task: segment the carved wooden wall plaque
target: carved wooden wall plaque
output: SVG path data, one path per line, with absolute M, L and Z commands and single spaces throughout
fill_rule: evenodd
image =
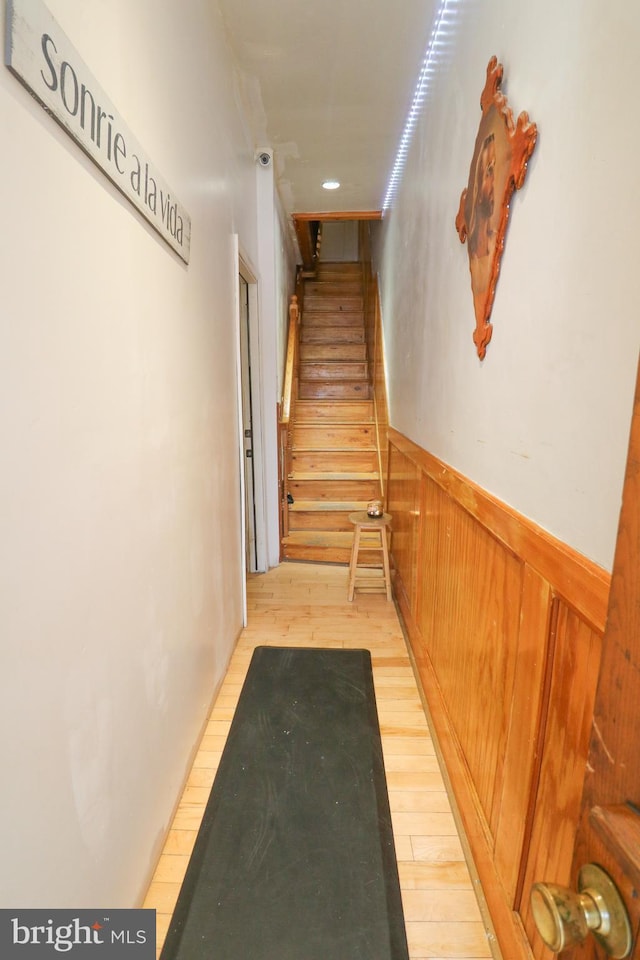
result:
M 513 114 L 501 89 L 503 68 L 494 55 L 488 63 L 485 86 L 480 100 L 482 113 L 470 168 L 468 186 L 462 193 L 455 226 L 462 243 L 467 242 L 476 326 L 473 338 L 480 359 L 484 358 L 493 328 L 490 319 L 504 246 L 511 198 L 515 189 L 519 189 L 524 183 L 528 161 L 536 145 L 537 127 L 523 110 L 514 124 Z

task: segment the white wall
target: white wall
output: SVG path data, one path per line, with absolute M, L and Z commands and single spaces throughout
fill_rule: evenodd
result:
M 640 134 L 635 120 L 640 73 L 636 39 L 640 36 L 640 7 L 632 0 L 621 0 L 605 7 L 597 0 L 538 0 L 469 0 L 457 5 L 459 20 L 439 68 L 433 97 L 428 100 L 415 133 L 398 201 L 383 226 L 382 290 L 393 426 L 591 559 L 609 568 L 613 558 L 640 336 L 637 224 L 640 220 L 640 193 L 636 187 Z M 494 53 L 505 68 L 503 88 L 516 115 L 526 109 L 540 132 L 524 188 L 515 194 L 492 317 L 494 332 L 484 363 L 478 360 L 472 338 L 474 319 L 466 245 L 461 246 L 454 224 L 462 189 L 466 186 L 480 115 L 479 103 L 489 59 Z
M 288 299 L 295 286 L 295 260 L 291 235 L 286 230 L 284 213 L 274 188 L 274 170 L 273 165 L 257 168 L 257 198 L 259 241 L 259 256 L 263 268 L 260 289 L 260 322 L 259 357 L 264 415 L 262 424 L 267 560 L 268 567 L 278 566 L 280 553 L 278 464 L 277 407 L 282 397 L 282 383 L 288 325 Z
M 278 334 L 277 359 L 278 363 L 277 378 L 277 390 L 278 402 L 282 399 L 286 358 L 288 331 L 290 297 L 295 291 L 296 266 L 298 257 L 296 243 L 294 239 L 293 225 L 291 219 L 287 222 L 287 215 L 278 201 L 276 205 L 275 229 L 276 233 L 275 242 L 277 254 L 276 261 L 276 274 Z
M 238 112 L 233 66 L 214 3 L 170 0 L 49 0 L 50 10 L 192 218 L 191 261 L 187 268 L 8 72 L 0 71 L 0 123 L 3 129 L 0 426 L 3 462 L 0 474 L 0 704 L 2 789 L 0 907 L 133 906 L 140 902 L 208 708 L 241 626 L 240 507 L 236 409 L 233 234 L 260 270 L 255 163 L 244 123 Z
M 322 224 L 322 238 L 320 252 L 320 260 L 331 262 L 352 262 L 357 261 L 359 256 L 358 241 L 358 223 L 354 221 L 327 221 Z

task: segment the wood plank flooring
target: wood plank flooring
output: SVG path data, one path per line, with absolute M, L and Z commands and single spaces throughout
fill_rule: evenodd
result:
M 248 580 L 248 626 L 242 633 L 208 723 L 178 809 L 143 906 L 157 909 L 158 955 L 162 947 L 253 649 L 258 645 L 313 646 L 369 649 L 372 654 L 374 679 L 408 941 L 411 960 L 483 960 L 492 956 L 491 936 L 483 923 L 419 694 L 395 607 L 380 593 L 357 592 L 353 603 L 347 601 L 348 568 L 341 566 L 290 562 Z

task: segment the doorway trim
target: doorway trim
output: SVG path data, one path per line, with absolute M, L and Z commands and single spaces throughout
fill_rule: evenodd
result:
M 249 565 L 246 546 L 247 515 L 245 505 L 246 487 L 245 478 L 244 425 L 243 421 L 242 390 L 243 362 L 240 331 L 241 315 L 239 284 L 240 277 L 248 284 L 248 305 L 249 351 L 254 360 L 251 366 L 250 388 L 252 401 L 252 442 L 254 481 L 255 546 L 257 572 L 265 572 L 267 568 L 266 547 L 266 519 L 264 467 L 263 404 L 260 364 L 259 307 L 257 274 L 250 259 L 240 247 L 238 235 L 233 233 L 233 264 L 234 312 L 236 339 L 237 405 L 238 443 L 240 474 L 241 518 L 241 556 L 243 560 L 242 578 L 243 582 L 242 594 L 243 598 L 244 621 L 246 626 L 246 576 Z

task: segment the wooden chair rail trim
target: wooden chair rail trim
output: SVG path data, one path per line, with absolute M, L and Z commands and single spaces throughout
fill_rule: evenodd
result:
M 408 645 L 418 687 L 420 691 L 455 817 L 462 834 L 461 838 L 470 870 L 478 876 L 483 896 L 505 960 L 534 960 L 519 916 L 508 906 L 502 885 L 495 866 L 491 839 L 461 747 L 450 720 L 445 701 L 419 629 L 412 615 L 405 589 L 396 590 L 400 616 L 405 630 L 411 641 Z M 416 650 L 420 650 L 420 664 L 414 660 Z
M 550 583 L 552 589 L 590 625 L 597 631 L 603 632 L 605 626 L 611 577 L 608 572 L 544 530 L 536 524 L 497 499 L 393 428 L 389 427 L 389 443 L 411 460 L 427 476 L 437 484 L 492 535 L 516 556 L 528 564 Z

